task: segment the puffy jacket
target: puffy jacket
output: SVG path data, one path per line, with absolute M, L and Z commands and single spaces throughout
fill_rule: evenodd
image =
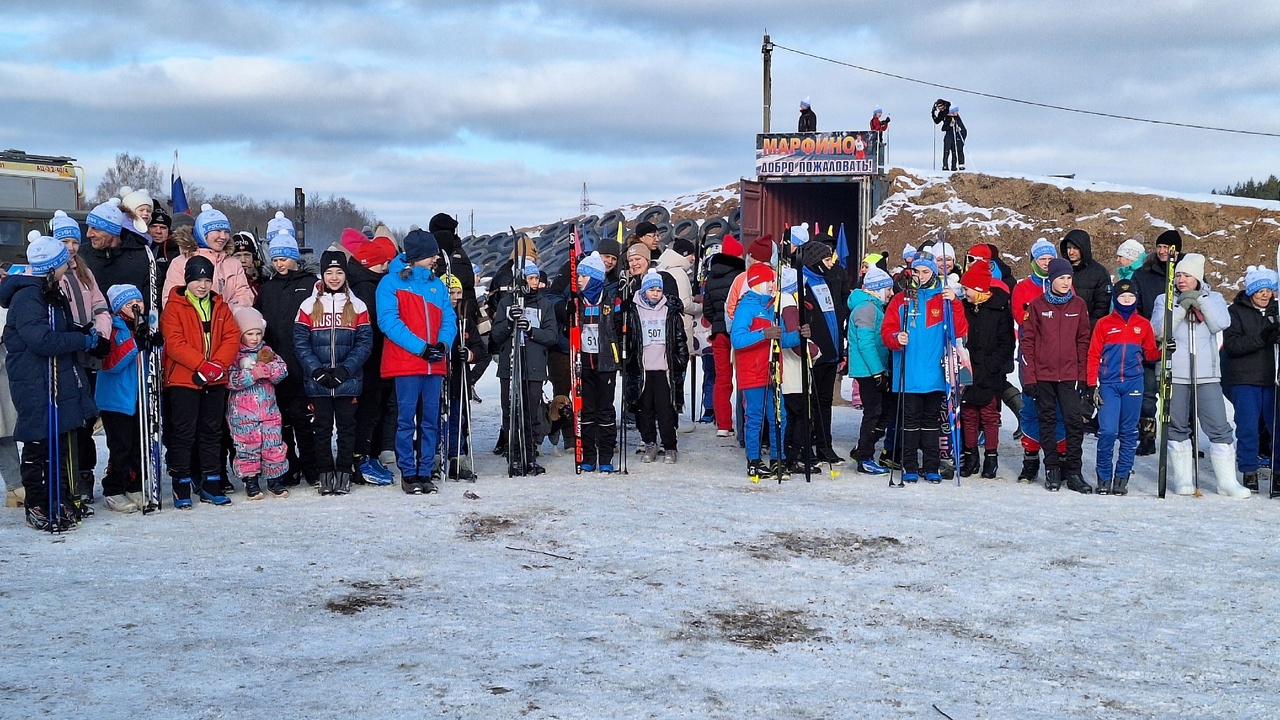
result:
M 1024 386 L 1040 382 L 1088 382 L 1088 355 L 1091 333 L 1087 304 L 1079 296 L 1074 294 L 1065 304 L 1053 305 L 1043 296 L 1032 301 L 1028 307 L 1028 317 L 1021 327 L 1022 377 Z
M 1043 296 L 1046 289 L 1046 280 L 1040 276 L 1033 270 L 1032 274 L 1015 285 L 1011 300 L 1011 309 L 1016 328 L 1020 329 L 1025 322 L 1027 317 L 1029 304 L 1034 300 Z
M 526 333 L 524 347 L 525 381 L 544 381 L 548 379 L 548 362 L 547 349 L 558 345 L 559 335 L 555 314 L 554 302 L 544 290 L 540 289 L 524 299 L 524 312 L 531 324 L 530 330 Z M 508 292 L 499 303 L 490 334 L 490 343 L 501 348 L 497 373 L 500 378 L 511 379 L 511 361 L 515 324 L 507 318 L 507 309 L 515 305 L 516 295 Z
M 703 291 L 703 312 L 711 327 L 711 335 L 728 334 L 730 330 L 725 313 L 727 299 L 736 278 L 745 271 L 745 263 L 743 259 L 728 254 L 720 253 L 713 257 L 708 269 Z
M 858 289 L 851 293 L 848 302 L 850 317 L 847 333 L 848 347 L 848 374 L 850 378 L 871 377 L 888 371 L 889 352 L 880 335 L 880 331 L 885 315 L 885 306 L 878 297 L 862 289 Z
M 440 342 L 451 349 L 457 334 L 457 320 L 445 284 L 426 267 L 409 267 L 399 255 L 390 264 L 388 274 L 380 281 L 377 293 L 378 323 L 385 336 L 381 369 L 383 378 L 418 375 L 446 375 L 448 359 L 429 363 L 422 355 L 429 344 Z
M 945 336 L 945 300 L 940 285 L 918 289 L 914 300 L 905 293 L 896 294 L 886 309 L 881 331 L 881 339 L 892 354 L 895 368 L 901 363 L 902 371 L 892 378 L 894 391 L 920 394 L 945 391 L 947 387 L 943 364 L 944 352 L 950 339 Z M 968 326 L 961 300 L 950 300 L 950 313 L 955 327 L 952 334 L 958 339 L 968 335 Z M 897 335 L 900 331 L 908 332 L 908 342 L 905 348 L 898 342 Z
M 772 343 L 764 337 L 764 329 L 775 325 L 774 317 L 775 311 L 773 298 L 748 290 L 741 298 L 735 313 L 731 333 L 731 341 L 735 354 L 736 381 L 740 389 L 762 388 L 770 383 L 769 367 Z M 799 346 L 800 338 L 798 331 L 788 332 L 784 331 L 781 338 L 781 349 L 792 348 Z
M 968 327 L 968 348 L 972 365 L 973 383 L 963 394 L 963 403 L 972 405 L 985 406 L 998 397 L 1004 387 L 1008 374 L 1014 370 L 1015 338 L 1010 296 L 1005 290 L 992 285 L 990 298 L 978 306 L 963 300 Z
M 281 435 L 282 422 L 275 387 L 289 372 L 282 357 L 276 352 L 271 360 L 263 362 L 257 359 L 269 346 L 261 344 L 256 348 L 240 347 L 229 375 L 229 393 L 226 416 L 232 439 L 239 446 L 253 449 L 246 453 L 237 452 L 234 463 L 235 472 L 242 477 L 260 475 L 268 478 L 278 477 L 287 467 L 287 450 Z
M 685 327 L 682 305 L 679 299 L 671 295 L 665 295 L 665 358 L 669 378 L 678 378 L 683 375 L 687 368 L 690 356 Z M 643 372 L 644 333 L 638 298 L 628 307 L 628 326 L 637 330 L 629 333 L 625 339 L 628 344 L 627 358 L 630 372 Z
M 361 300 L 349 292 L 325 292 L 321 283 L 317 283 L 315 291 L 300 307 L 293 328 L 293 343 L 302 368 L 304 387 L 309 397 L 358 397 L 362 392 L 363 368 L 372 347 L 372 333 L 367 308 Z M 324 387 L 312 378 L 312 374 L 320 368 L 342 368 L 348 373 L 347 379 L 334 389 Z M 353 323 L 344 323 L 345 308 L 349 302 L 354 312 Z M 319 306 L 321 314 L 318 323 L 313 318 L 313 312 Z
M 186 296 L 185 291 L 175 287 L 171 291 L 161 315 L 161 328 L 164 338 L 163 364 L 165 385 L 198 389 L 194 375 L 202 363 L 209 360 L 229 370 L 236 357 L 240 342 L 241 333 L 229 306 L 218 294 L 211 293 L 212 304 L 209 343 L 205 340 L 202 320 L 197 310 Z M 225 373 L 221 378 L 208 385 L 225 385 L 228 377 Z
M 1067 257 L 1067 246 L 1073 245 L 1081 250 L 1081 259 L 1079 264 L 1073 263 L 1074 274 L 1073 283 L 1074 291 L 1086 304 L 1092 325 L 1111 312 L 1111 288 L 1110 275 L 1106 268 L 1093 259 L 1090 235 L 1082 230 L 1076 229 L 1069 231 L 1060 243 L 1060 252 L 1062 257 Z
M 693 347 L 693 325 L 695 316 L 703 311 L 700 303 L 695 303 L 692 285 L 690 278 L 691 258 L 680 254 L 671 249 L 665 249 L 657 260 L 656 269 L 673 280 L 682 309 L 685 341 L 691 352 Z
M 85 336 L 72 328 L 69 307 L 60 292 L 46 293 L 45 278 L 22 275 L 8 275 L 0 285 L 0 305 L 8 310 L 2 340 L 7 352 L 6 367 L 12 400 L 18 415 L 12 438 L 25 442 L 48 439 L 49 363 L 53 359 L 56 377 L 59 434 L 83 427 L 87 420 L 98 415 L 85 372 L 75 358 L 76 352 L 85 349 Z M 56 294 L 51 328 L 49 296 Z
M 617 372 L 621 367 L 622 350 L 619 343 L 624 316 L 613 289 L 606 282 L 598 304 L 593 305 L 580 298 L 578 304 L 578 316 L 577 321 L 584 337 L 588 336 L 594 328 L 598 352 L 589 352 L 585 340 L 581 354 L 581 363 L 583 368 L 605 373 Z
M 225 252 L 217 252 L 209 248 L 196 248 L 192 254 L 202 256 L 210 260 L 214 267 L 213 290 L 224 298 L 224 302 L 232 306 L 253 307 L 256 301 L 241 262 Z M 173 259 L 169 262 L 164 284 L 163 293 L 166 300 L 171 297 L 170 292 L 173 288 L 185 288 L 185 266 L 190 256 L 185 255 Z
M 1204 282 L 1199 287 L 1205 291 L 1200 306 L 1204 321 L 1196 326 L 1196 349 L 1197 355 L 1196 384 L 1220 382 L 1221 374 L 1218 334 L 1230 326 L 1231 316 L 1224 298 Z M 1174 381 L 1183 384 L 1190 384 L 1190 330 L 1185 311 L 1175 299 L 1173 314 L 1173 332 L 1177 347 L 1172 360 Z M 1156 300 L 1151 321 L 1157 339 L 1163 341 L 1164 300 L 1163 292 Z
M 90 271 L 88 284 L 81 281 L 75 271 L 78 258 L 72 257 L 71 266 L 61 279 L 60 286 L 63 296 L 67 299 L 73 322 L 82 327 L 92 325 L 98 332 L 101 337 L 110 338 L 112 331 L 112 316 L 107 300 Z M 102 360 L 83 351 L 78 357 L 78 361 L 87 370 L 96 370 L 102 367 Z
M 1266 340 L 1267 326 L 1276 323 L 1277 301 L 1274 297 L 1265 312 L 1255 307 L 1248 295 L 1240 291 L 1229 308 L 1230 324 L 1224 332 L 1221 354 L 1222 382 L 1224 386 L 1242 385 L 1273 386 L 1276 377 L 1274 345 Z
M 120 245 L 114 248 L 96 249 L 86 243 L 81 246 L 77 255 L 94 276 L 100 289 L 104 291 L 114 285 L 121 284 L 133 285 L 141 291 L 148 313 L 160 305 L 163 297 L 159 273 L 163 272 L 163 267 L 158 265 L 153 276 L 152 263 L 152 254 L 146 245 L 150 237 L 140 235 L 127 228 L 123 228 L 120 235 Z M 151 282 L 156 281 L 155 295 L 151 297 Z
M 134 336 L 123 318 L 116 316 L 112 318 L 112 329 L 110 334 L 111 348 L 98 373 L 94 395 L 96 404 L 100 410 L 132 415 L 136 414 L 138 387 L 137 365 L 139 353 Z
M 267 323 L 263 341 L 283 358 L 289 371 L 287 376 L 275 386 L 278 396 L 302 396 L 307 394 L 302 381 L 305 374 L 294 346 L 294 325 L 300 306 L 310 297 L 318 280 L 316 275 L 299 270 L 286 273 L 278 273 L 269 278 L 261 285 L 255 304 Z
M 1095 325 L 1089 347 L 1087 385 L 1096 387 L 1100 384 L 1116 384 L 1142 380 L 1144 373 L 1144 362 L 1155 362 L 1160 356 L 1151 322 L 1134 311 L 1127 321 L 1118 313 L 1114 311 Z
M 1159 262 L 1155 252 L 1150 252 L 1142 266 L 1133 273 L 1132 279 L 1139 289 L 1138 297 L 1140 314 L 1149 319 L 1152 317 L 1156 298 L 1165 293 L 1168 288 L 1167 263 Z

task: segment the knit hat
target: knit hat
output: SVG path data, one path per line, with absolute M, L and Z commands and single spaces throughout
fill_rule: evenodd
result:
M 873 111 L 873 114 L 879 114 L 883 113 L 883 111 L 882 107 L 878 106 L 876 106 Z
M 1260 266 L 1248 266 L 1245 278 L 1245 294 L 1251 296 L 1263 289 L 1269 289 L 1276 293 L 1280 284 L 1280 278 L 1275 270 L 1270 269 L 1264 265 Z
M 289 258 L 301 263 L 301 256 L 296 239 L 290 234 L 281 232 L 276 235 L 274 239 L 270 241 L 268 253 L 271 260 L 279 258 Z
M 411 265 L 417 262 L 439 254 L 439 248 L 438 243 L 432 234 L 421 229 L 415 229 L 407 234 L 404 240 L 404 250 L 405 262 Z
M 86 223 L 89 227 L 98 229 L 111 235 L 119 235 L 125 220 L 124 214 L 118 206 L 121 201 L 117 198 L 112 198 L 96 206 L 87 216 Z
M 451 216 L 445 213 L 438 213 L 430 219 L 428 226 L 428 231 L 432 233 L 442 230 L 455 231 L 458 226 L 458 222 Z
M 211 261 L 203 256 L 199 255 L 193 255 L 188 259 L 184 269 L 184 282 L 189 283 L 201 279 L 208 279 L 212 280 L 214 276 L 214 267 Z
M 267 231 L 265 237 L 266 241 L 270 243 L 281 234 L 287 234 L 292 237 L 296 238 L 296 230 L 291 220 L 286 217 L 282 211 L 277 211 L 274 216 L 267 222 Z
M 54 213 L 54 216 L 51 221 L 52 235 L 57 240 L 73 239 L 80 243 L 82 239 L 81 230 L 78 222 L 68 216 L 64 211 L 59 210 Z
M 936 243 L 931 251 L 935 258 L 939 260 L 944 257 L 949 257 L 955 260 L 956 258 L 955 248 L 949 242 Z
M 234 318 L 238 326 L 242 333 L 255 329 L 265 332 L 266 322 L 262 314 L 257 310 L 250 306 L 237 306 L 233 311 Z
M 957 105 L 952 105 L 950 108 L 949 114 L 953 115 L 958 114 L 959 110 L 959 106 Z
M 383 237 L 375 237 L 372 241 L 368 241 L 357 247 L 353 254 L 356 260 L 365 268 L 370 268 L 390 261 L 396 257 L 397 250 L 394 244 L 390 239 Z
M 160 207 L 155 207 L 153 210 L 150 225 L 162 225 L 168 228 L 172 228 L 172 217 Z
M 621 247 L 616 239 L 612 237 L 606 237 L 601 239 L 597 246 L 597 252 L 601 255 L 607 255 L 617 258 L 621 253 Z
M 870 267 L 878 267 L 880 262 L 884 259 L 884 255 L 877 253 L 869 253 L 860 261 Z
M 640 242 L 636 242 L 627 247 L 626 255 L 629 257 L 635 255 L 643 256 L 646 260 L 652 260 L 652 256 L 648 246 Z
M 1054 258 L 1058 258 L 1058 252 L 1054 245 L 1044 237 L 1036 240 L 1031 247 L 1031 259 L 1033 263 L 1041 257 L 1048 255 Z
M 1140 293 L 1139 289 L 1132 279 L 1120 279 L 1112 285 L 1112 301 L 1113 307 L 1119 307 L 1118 299 L 1122 294 L 1129 293 L 1137 297 Z
M 524 277 L 527 277 L 535 275 L 540 276 L 541 270 L 539 266 L 534 262 L 532 260 L 526 259 L 523 264 L 523 268 L 522 273 Z
M 235 254 L 241 252 L 247 252 L 257 256 L 256 240 L 252 233 L 245 231 L 239 231 L 232 236 L 231 247 L 232 245 L 231 254 Z
M 324 251 L 321 255 L 319 270 L 321 274 L 331 268 L 337 268 L 342 270 L 345 274 L 347 270 L 347 255 L 340 250 L 331 248 Z
M 1180 273 L 1192 276 L 1199 282 L 1203 282 L 1204 278 L 1205 264 L 1206 260 L 1204 255 L 1197 253 L 1188 253 L 1178 262 L 1175 268 L 1175 274 Z
M 526 257 L 536 261 L 539 256 L 538 249 L 535 242 L 528 235 L 521 233 L 516 238 L 511 256 L 512 260 L 518 257 L 522 254 Z
M 807 222 L 791 228 L 791 241 L 793 246 L 798 247 L 804 245 L 809 239 L 808 224 Z
M 220 230 L 230 232 L 231 228 L 229 221 L 226 215 L 215 209 L 210 204 L 206 203 L 201 206 L 201 211 L 195 220 L 194 229 L 197 242 L 200 247 L 207 248 L 206 238 L 208 233 Z
M 1070 262 L 1063 258 L 1059 258 L 1055 257 L 1048 265 L 1046 276 L 1051 282 L 1057 278 L 1063 276 L 1074 276 L 1074 271 Z
M 891 277 L 888 273 L 873 264 L 863 277 L 862 284 L 863 289 L 871 292 L 888 289 L 893 286 L 893 281 Z
M 581 275 L 586 276 L 595 280 L 603 281 L 606 275 L 606 271 L 599 251 L 591 253 L 577 265 L 577 272 Z
M 124 306 L 128 303 L 135 300 L 139 301 L 143 301 L 143 296 L 136 286 L 129 284 L 118 284 L 110 287 L 107 292 L 107 296 L 112 314 L 119 314 Z
M 805 98 L 800 101 L 800 106 L 803 108 L 811 108 L 810 99 L 807 95 Z
M 447 288 L 451 291 L 455 290 L 462 290 L 462 285 L 461 280 L 455 275 L 451 273 L 447 273 L 443 278 Z
M 1131 263 L 1139 259 L 1145 251 L 1145 249 L 1141 242 L 1134 239 L 1127 239 L 1116 249 L 1116 257 L 1124 259 L 1127 263 Z
M 70 255 L 68 250 L 62 242 L 51 237 L 41 235 L 39 231 L 33 230 L 28 235 L 27 260 L 31 275 L 39 277 L 46 276 L 70 261 Z
M 961 283 L 963 287 L 982 293 L 989 293 L 992 280 L 992 274 L 989 263 L 985 261 L 975 261 L 961 278 Z
M 789 267 L 783 267 L 781 271 L 781 292 L 789 294 L 794 294 L 798 292 L 799 288 L 799 273 L 795 268 Z
M 651 222 L 647 221 L 642 221 L 636 225 L 635 232 L 636 237 L 640 237 L 654 233 L 657 233 L 659 229 L 658 226 Z
M 747 249 L 747 255 L 760 263 L 768 263 L 772 261 L 774 247 L 772 234 L 765 234 L 753 241 Z
M 721 248 L 721 253 L 730 256 L 741 259 L 744 254 L 744 249 L 739 240 L 734 236 L 730 234 L 726 234 L 722 237 Z
M 972 246 L 968 252 L 968 256 L 971 260 L 975 258 L 983 259 L 989 261 L 993 258 L 992 245 L 984 243 L 979 243 Z
M 911 260 L 910 265 L 912 269 L 919 267 L 927 267 L 936 276 L 940 273 L 937 264 L 932 255 L 927 252 L 917 252 Z
M 359 248 L 372 242 L 363 233 L 353 228 L 347 228 L 343 229 L 340 235 L 340 245 L 354 256 Z
M 747 285 L 750 289 L 754 290 L 763 283 L 775 281 L 776 277 L 772 267 L 764 263 L 757 263 L 746 271 L 746 279 Z
M 688 257 L 696 254 L 697 249 L 693 242 L 684 238 L 676 238 L 673 242 L 671 248 L 674 252 L 682 256 Z
M 1156 245 L 1165 245 L 1169 246 L 1180 253 L 1182 249 L 1182 237 L 1178 231 L 1171 229 L 1160 234 L 1156 240 Z
M 121 199 L 121 206 L 126 210 L 131 212 L 142 206 L 150 206 L 154 207 L 154 202 L 150 195 L 150 191 L 146 189 L 134 190 L 128 186 L 120 187 L 119 193 Z
M 646 292 L 652 288 L 663 289 L 663 282 L 661 276 L 656 270 L 650 269 L 643 276 L 640 287 L 641 292 Z

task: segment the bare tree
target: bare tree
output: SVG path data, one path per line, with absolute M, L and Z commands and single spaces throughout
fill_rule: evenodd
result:
M 101 203 L 116 195 L 121 187 L 128 186 L 134 189 L 149 189 L 154 197 L 168 197 L 169 184 L 165 181 L 159 165 L 128 153 L 121 153 L 116 156 L 115 165 L 107 170 L 97 188 L 94 202 Z

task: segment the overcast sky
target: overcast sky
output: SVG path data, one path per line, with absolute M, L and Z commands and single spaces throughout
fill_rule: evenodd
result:
M 344 195 L 399 228 L 444 211 L 463 219 L 473 210 L 478 233 L 576 215 L 583 181 L 605 209 L 722 185 L 753 173 L 754 136 L 761 128 L 761 40 L 766 28 L 778 44 L 932 82 L 1059 105 L 1151 118 L 1280 133 L 1280 3 L 1182 0 L 1107 2 L 990 1 L 889 3 L 648 0 L 491 2 L 480 0 L 426 2 L 87 0 L 4 0 L 0 13 L 0 143 L 34 153 L 74 156 L 88 170 L 91 192 L 117 152 L 139 154 L 168 168 L 174 148 L 181 150 L 183 177 L 214 192 L 287 200 L 298 185 L 314 196 Z M 949 92 L 776 51 L 773 60 L 774 129 L 794 130 L 798 101 L 810 96 L 822 130 L 864 129 L 877 103 L 891 114 L 890 163 L 930 169 L 938 134 L 927 114 L 937 96 L 958 104 L 969 131 L 968 169 L 1053 174 L 1195 192 L 1279 172 L 1280 140 L 1086 117 Z

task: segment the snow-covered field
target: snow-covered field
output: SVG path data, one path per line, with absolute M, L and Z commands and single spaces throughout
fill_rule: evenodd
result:
M 1274 629 L 1280 578 L 1275 519 L 1280 501 L 1230 500 L 1213 494 L 1209 464 L 1202 463 L 1205 497 L 1155 499 L 1154 462 L 1143 458 L 1128 497 L 1083 496 L 1014 483 L 1021 452 L 1005 433 L 1000 478 L 894 489 L 845 467 L 840 477 L 751 485 L 740 448 L 703 425 L 682 440 L 680 465 L 644 465 L 632 457 L 629 475 L 573 475 L 571 455 L 544 458 L 547 476 L 507 479 L 502 459 L 490 455 L 499 413 L 495 380 L 486 378 L 477 412 L 478 484 L 445 483 L 439 495 L 409 498 L 396 488 L 357 488 L 346 498 L 322 498 L 302 489 L 291 497 L 193 510 L 121 517 L 102 508 L 77 531 L 55 538 L 26 529 L 18 510 L 0 514 L 0 717 L 167 718 L 891 718 L 1261 718 L 1277 716 L 1280 652 Z M 837 449 L 851 447 L 859 412 L 837 407 Z

